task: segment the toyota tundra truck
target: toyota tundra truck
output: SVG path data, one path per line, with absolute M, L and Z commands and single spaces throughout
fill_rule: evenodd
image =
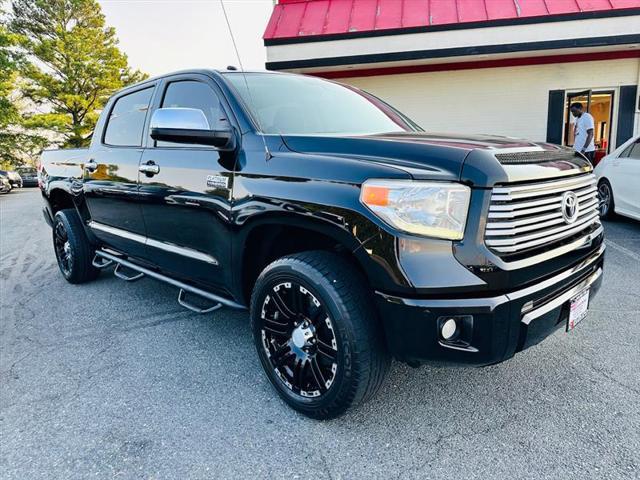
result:
M 423 363 L 484 366 L 504 361 L 560 329 L 570 332 L 583 318 L 602 281 L 604 253 L 603 228 L 599 219 L 596 181 L 589 160 L 568 148 L 507 137 L 428 133 L 399 111 L 365 91 L 318 78 L 284 73 L 192 70 L 148 80 L 118 92 L 108 102 L 98 122 L 89 149 L 44 151 L 40 168 L 45 221 L 51 226 L 56 261 L 65 280 L 76 285 L 91 281 L 107 268 L 124 281 L 133 282 L 147 277 L 169 283 L 178 289 L 177 301 L 185 308 L 205 314 L 223 307 L 248 310 L 255 347 L 266 376 L 285 402 L 310 418 L 333 418 L 371 397 L 380 388 L 392 358 L 416 366 Z

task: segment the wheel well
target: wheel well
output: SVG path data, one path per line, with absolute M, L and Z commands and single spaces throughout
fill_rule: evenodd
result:
M 52 214 L 54 215 L 60 210 L 68 208 L 74 208 L 73 200 L 70 194 L 65 191 L 61 189 L 55 189 L 50 192 L 49 197 L 49 202 L 51 206 Z
M 265 267 L 275 260 L 284 256 L 305 251 L 316 250 L 330 251 L 341 255 L 363 273 L 363 278 L 367 278 L 355 257 L 349 249 L 337 240 L 314 230 L 301 227 L 296 227 L 276 225 L 266 225 L 255 228 L 249 235 L 245 243 L 242 261 L 242 285 L 244 298 L 249 305 L 252 290 L 256 280 Z

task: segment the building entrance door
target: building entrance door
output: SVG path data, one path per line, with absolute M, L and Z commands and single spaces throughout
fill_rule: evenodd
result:
M 570 112 L 570 104 L 577 102 L 582 103 L 584 110 L 590 113 L 594 119 L 594 140 L 596 147 L 595 164 L 604 156 L 611 151 L 610 145 L 612 128 L 613 112 L 614 91 L 609 90 L 605 91 L 597 90 L 586 90 L 578 92 L 568 92 L 566 97 L 565 108 L 565 115 L 564 144 L 568 146 L 573 146 L 574 140 L 574 127 L 575 121 Z

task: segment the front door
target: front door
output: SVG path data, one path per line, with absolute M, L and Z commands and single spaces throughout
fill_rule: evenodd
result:
M 140 166 L 155 165 L 157 173 L 140 173 L 140 194 L 142 211 L 147 232 L 147 253 L 149 260 L 172 275 L 196 280 L 215 288 L 231 284 L 229 263 L 230 247 L 229 232 L 234 159 L 230 152 L 219 152 L 215 148 L 201 145 L 187 145 L 168 142 L 156 142 L 149 138 L 148 145 L 143 154 Z M 211 129 L 228 128 L 229 116 L 222 105 L 216 86 L 206 77 L 190 75 L 171 77 L 163 82 L 162 90 L 155 107 L 174 107 L 195 108 L 203 111 Z
M 91 152 L 91 156 L 85 166 L 83 185 L 84 195 L 91 219 L 89 225 L 95 235 L 107 245 L 136 257 L 146 254 L 145 241 L 146 233 L 141 210 L 138 200 L 138 169 L 143 150 L 142 144 L 145 121 L 154 89 L 152 85 L 132 92 L 127 92 L 111 101 L 107 106 L 109 113 L 95 130 L 104 132 L 101 138 L 93 138 Z

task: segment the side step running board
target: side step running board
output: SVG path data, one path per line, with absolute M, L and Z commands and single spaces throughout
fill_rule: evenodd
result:
M 113 272 L 115 276 L 123 280 L 128 282 L 132 282 L 141 279 L 145 274 L 141 272 L 135 275 L 131 276 L 125 275 L 127 274 L 122 273 L 121 269 L 122 265 L 121 263 L 117 263 L 115 267 Z
M 95 268 L 102 269 L 106 268 L 114 263 L 112 260 L 108 260 L 104 258 L 99 256 L 96 254 L 93 259 L 92 264 Z
M 92 264 L 98 268 L 104 268 L 113 263 L 116 263 L 115 275 L 128 281 L 133 281 L 143 277 L 147 276 L 174 286 L 180 289 L 178 297 L 178 301 L 181 306 L 198 313 L 208 313 L 224 306 L 245 311 L 246 307 L 231 300 L 187 284 L 146 268 L 107 252 L 98 250 Z M 186 301 L 185 297 L 188 292 L 216 303 L 212 307 L 206 308 L 200 308 Z M 117 270 L 123 267 L 138 272 L 138 274 L 130 277 Z
M 202 314 L 209 313 L 218 309 L 222 307 L 222 304 L 219 302 L 212 306 L 208 308 L 201 308 L 188 302 L 185 300 L 186 292 L 182 287 L 179 292 L 178 299 L 178 303 L 185 308 L 197 313 Z

